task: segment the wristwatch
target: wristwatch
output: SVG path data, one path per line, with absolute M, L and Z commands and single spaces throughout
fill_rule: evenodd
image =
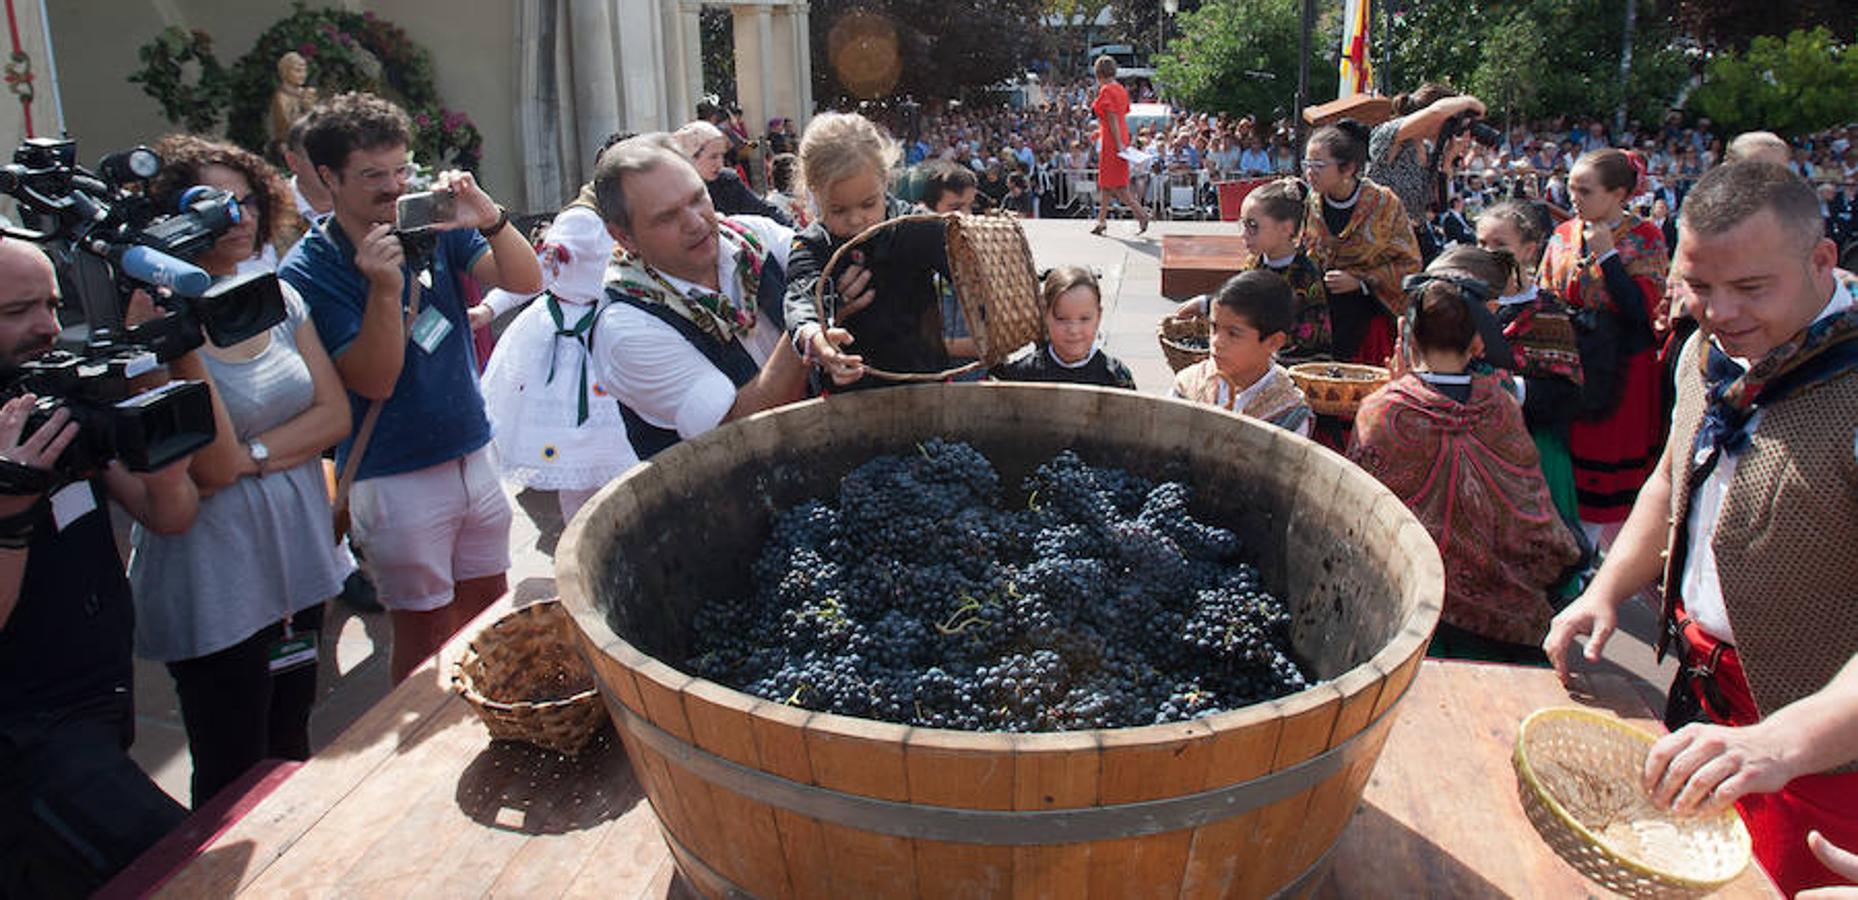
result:
M 248 451 L 257 468 L 257 474 L 261 477 L 266 476 L 269 458 L 269 451 L 266 445 L 260 440 L 252 439 L 247 444 Z
M 507 209 L 499 205 L 497 208 L 499 215 L 496 221 L 491 225 L 479 229 L 479 233 L 487 239 L 495 236 L 510 224 L 511 218 Z

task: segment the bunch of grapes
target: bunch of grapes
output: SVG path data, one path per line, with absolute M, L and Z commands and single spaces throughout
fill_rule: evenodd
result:
M 774 701 L 812 709 L 927 727 L 1027 732 L 1132 726 L 1186 720 L 1278 697 L 1309 687 L 1310 677 L 1289 652 L 1289 611 L 1263 587 L 1234 533 L 1192 517 L 1190 490 L 1180 482 L 1153 483 L 1123 470 L 1088 466 L 1072 451 L 1061 452 L 1023 481 L 1024 507 L 1003 508 L 1000 476 L 988 460 L 968 444 L 932 439 L 911 453 L 872 459 L 842 479 L 835 503 L 812 500 L 779 514 L 753 568 L 755 594 L 710 602 L 695 617 L 695 650 L 684 664 L 696 674 Z

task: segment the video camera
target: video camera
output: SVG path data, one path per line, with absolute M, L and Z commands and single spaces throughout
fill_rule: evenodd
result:
M 0 398 L 31 392 L 40 397 L 22 432 L 29 435 L 58 408 L 68 408 L 81 431 L 53 469 L 67 481 L 86 477 L 113 458 L 135 471 L 157 470 L 210 443 L 216 432 L 207 388 L 201 382 L 179 381 L 135 395 L 131 382 L 211 340 L 218 346 L 232 345 L 262 333 L 284 319 L 286 309 L 274 274 L 259 273 L 216 280 L 189 262 L 240 220 L 240 206 L 228 192 L 205 187 L 188 189 L 175 211 L 158 209 L 147 188 L 163 164 L 155 153 L 144 146 L 106 156 L 93 172 L 77 165 L 75 141 L 31 138 L 16 149 L 12 164 L 0 166 L 0 192 L 14 197 L 32 230 L 5 227 L 0 235 L 42 243 L 76 293 L 92 329 L 82 352 L 53 351 L 0 373 Z M 146 288 L 166 315 L 132 328 L 115 329 L 131 291 Z

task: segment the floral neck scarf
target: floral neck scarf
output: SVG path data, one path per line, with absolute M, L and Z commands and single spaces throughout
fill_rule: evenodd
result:
M 716 340 L 727 342 L 747 335 L 755 326 L 761 276 L 769 253 L 750 231 L 727 219 L 718 222 L 718 237 L 726 252 L 733 251 L 740 302 L 731 300 L 726 292 L 694 290 L 687 294 L 672 284 L 667 277 L 634 254 L 628 253 L 618 260 L 608 280 L 608 287 L 636 300 L 665 305 Z

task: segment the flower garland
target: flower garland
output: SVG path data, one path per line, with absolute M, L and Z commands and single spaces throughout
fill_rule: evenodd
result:
M 171 26 L 136 51 L 143 66 L 127 77 L 130 82 L 140 84 L 145 92 L 160 103 L 164 114 L 170 122 L 183 125 L 189 132 L 208 132 L 216 126 L 228 96 L 228 84 L 225 71 L 213 53 L 211 36 L 203 31 Z M 190 84 L 185 75 L 190 62 L 198 67 L 198 77 Z
M 417 160 L 429 166 L 474 169 L 481 159 L 482 137 L 466 113 L 443 106 L 435 85 L 431 53 L 411 40 L 402 28 L 369 12 L 358 13 L 339 9 L 309 9 L 299 0 L 291 14 L 264 31 L 253 48 L 234 65 L 229 81 L 230 106 L 227 137 L 260 153 L 268 142 L 269 107 L 277 84 L 276 61 L 287 52 L 295 51 L 309 63 L 309 81 L 325 99 L 346 91 L 370 91 L 400 104 L 411 117 L 413 136 L 411 151 Z

